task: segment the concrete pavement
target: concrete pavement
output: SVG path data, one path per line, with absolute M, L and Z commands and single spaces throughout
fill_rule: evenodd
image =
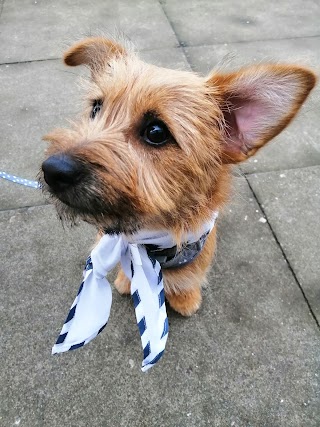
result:
M 0 247 L 1 251 L 0 338 L 0 426 L 53 427 L 89 426 L 95 427 L 142 426 L 187 427 L 191 426 L 278 427 L 320 427 L 320 344 L 319 333 L 320 311 L 319 222 L 320 192 L 319 91 L 317 87 L 296 121 L 257 156 L 235 171 L 233 199 L 218 223 L 219 241 L 217 255 L 204 296 L 203 306 L 195 316 L 185 319 L 169 310 L 170 334 L 165 355 L 161 362 L 146 374 L 140 372 L 141 355 L 139 335 L 130 299 L 113 292 L 114 300 L 108 327 L 89 345 L 77 351 L 52 357 L 50 351 L 79 285 L 84 261 L 94 240 L 94 230 L 85 224 L 70 230 L 62 227 L 54 211 L 38 191 L 0 180 Z M 56 125 L 63 125 L 81 109 L 81 91 L 76 82 L 82 70 L 65 68 L 59 59 L 65 46 L 84 35 L 120 29 L 136 44 L 143 58 L 158 65 L 207 73 L 210 68 L 223 63 L 225 68 L 270 59 L 307 64 L 320 74 L 320 4 L 316 0 L 272 1 L 198 1 L 156 0 L 86 1 L 2 0 L 0 7 L 0 170 L 34 180 L 46 148 L 40 137 Z

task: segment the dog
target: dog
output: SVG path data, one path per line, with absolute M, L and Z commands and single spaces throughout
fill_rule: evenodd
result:
M 229 196 L 232 165 L 245 161 L 284 129 L 292 120 L 316 83 L 316 78 L 312 70 L 296 65 L 264 64 L 249 66 L 234 72 L 225 73 L 214 71 L 204 77 L 191 72 L 166 69 L 147 64 L 140 60 L 134 51 L 113 40 L 100 37 L 90 37 L 75 44 L 64 53 L 64 63 L 70 66 L 86 65 L 91 73 L 87 94 L 86 106 L 81 116 L 71 129 L 56 129 L 43 138 L 50 143 L 40 173 L 40 181 L 44 192 L 50 195 L 61 218 L 70 221 L 81 219 L 97 227 L 98 233 L 133 235 L 140 230 L 167 230 L 174 238 L 175 246 L 168 248 L 148 248 L 149 253 L 162 262 L 165 296 L 171 307 L 181 315 L 190 316 L 199 309 L 201 302 L 201 289 L 212 261 L 216 244 L 216 228 L 211 221 L 223 208 Z M 114 284 L 120 293 L 130 293 L 130 282 L 121 267 Z M 192 243 L 186 242 L 186 235 L 198 236 Z

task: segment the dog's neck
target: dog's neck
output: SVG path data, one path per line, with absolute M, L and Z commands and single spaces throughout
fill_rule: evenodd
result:
M 153 230 L 143 229 L 134 234 L 126 235 L 122 235 L 123 239 L 128 241 L 130 243 L 140 244 L 144 245 L 150 258 L 157 260 L 163 268 L 168 268 L 181 267 L 186 265 L 193 261 L 200 253 L 205 243 L 210 232 L 215 225 L 216 220 L 218 216 L 218 212 L 214 212 L 210 220 L 204 223 L 197 232 L 188 232 L 183 236 L 180 244 L 177 244 L 173 234 L 168 231 L 162 230 Z

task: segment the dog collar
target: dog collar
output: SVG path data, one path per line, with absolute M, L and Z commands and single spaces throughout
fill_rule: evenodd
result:
M 131 293 L 143 350 L 142 372 L 145 372 L 161 358 L 164 352 L 169 330 L 169 326 L 166 311 L 163 280 L 160 262 L 152 254 L 156 252 L 172 251 L 175 246 L 173 236 L 169 232 L 142 230 L 132 235 L 104 235 L 92 252 L 86 263 L 83 275 L 83 281 L 58 338 L 52 349 L 53 354 L 76 349 L 81 347 L 88 343 L 102 331 L 108 322 L 111 307 L 112 297 L 111 287 L 105 275 L 120 262 L 125 273 L 131 282 Z M 189 263 L 197 255 L 203 246 L 206 238 L 214 226 L 217 216 L 216 212 L 210 221 L 204 225 L 197 234 L 189 233 L 185 236 L 183 248 L 176 252 L 172 259 L 167 259 L 162 266 L 181 258 L 187 249 L 192 255 L 185 256 Z
M 193 261 L 200 253 L 206 241 L 210 231 L 207 231 L 195 242 L 190 243 L 186 242 L 179 247 L 176 245 L 170 248 L 164 249 L 159 248 L 157 245 L 150 245 L 152 244 L 145 245 L 149 257 L 157 260 L 160 264 L 162 268 L 167 268 L 181 267 L 186 265 Z

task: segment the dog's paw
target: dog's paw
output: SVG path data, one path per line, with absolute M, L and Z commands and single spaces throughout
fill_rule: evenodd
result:
M 172 308 L 179 313 L 184 316 L 190 316 L 196 312 L 200 308 L 202 299 L 201 293 L 201 289 L 197 288 L 186 293 L 176 294 L 172 294 L 166 295 L 167 300 Z
M 122 269 L 121 268 L 114 283 L 116 288 L 120 294 L 130 294 L 131 292 L 131 284 L 129 279 L 127 278 Z

